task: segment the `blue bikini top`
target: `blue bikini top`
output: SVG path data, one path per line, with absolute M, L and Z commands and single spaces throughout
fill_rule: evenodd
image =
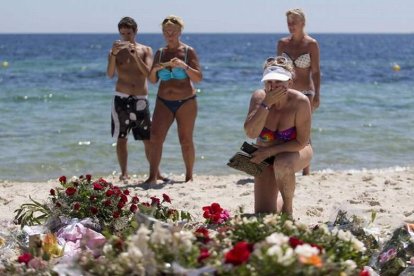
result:
M 186 72 L 183 68 L 175 67 L 170 70 L 165 68 L 164 68 L 158 71 L 157 74 L 160 80 L 165 81 L 167 81 L 171 79 L 176 79 L 180 80 L 188 78 L 188 76 Z M 186 47 L 185 50 L 185 58 L 184 62 L 187 63 L 187 59 L 188 47 Z M 160 51 L 159 62 L 161 62 L 162 53 L 163 49 L 161 47 Z

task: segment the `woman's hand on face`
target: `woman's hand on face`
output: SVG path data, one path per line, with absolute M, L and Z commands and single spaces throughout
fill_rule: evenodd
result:
M 264 101 L 266 104 L 270 106 L 277 103 L 284 97 L 287 95 L 288 88 L 284 86 L 279 86 L 275 88 L 276 89 L 266 91 L 266 95 Z
M 180 59 L 176 57 L 170 60 L 171 66 L 172 67 L 179 67 L 185 69 L 187 66 L 187 64 L 183 61 Z

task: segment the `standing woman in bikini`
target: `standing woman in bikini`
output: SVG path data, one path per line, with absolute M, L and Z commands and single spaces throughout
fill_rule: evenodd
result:
M 152 147 L 150 154 L 150 173 L 146 183 L 156 183 L 156 177 L 159 171 L 159 167 L 161 160 L 163 144 L 172 123 L 176 120 L 179 139 L 186 170 L 185 182 L 191 181 L 193 177 L 193 168 L 195 160 L 195 150 L 193 140 L 193 133 L 197 112 L 197 104 L 195 90 L 193 84 L 202 81 L 202 74 L 197 55 L 194 49 L 180 41 L 180 37 L 184 26 L 184 22 L 180 17 L 171 15 L 165 18 L 162 22 L 162 32 L 167 45 L 158 50 L 155 55 L 152 68 L 150 72 L 149 79 L 154 84 L 160 81 L 152 122 L 150 143 Z
M 292 9 L 286 12 L 287 19 L 287 23 L 290 35 L 279 40 L 277 46 L 277 55 L 284 56 L 294 64 L 296 76 L 292 88 L 300 91 L 308 97 L 310 101 L 312 110 L 313 111 L 319 107 L 320 103 L 320 55 L 318 41 L 304 32 L 305 22 L 305 13 L 300 9 Z M 303 170 L 303 175 L 307 175 L 311 172 L 309 166 Z

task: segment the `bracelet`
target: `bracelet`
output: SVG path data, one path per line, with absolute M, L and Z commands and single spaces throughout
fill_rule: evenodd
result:
M 260 105 L 262 107 L 269 111 L 270 111 L 270 107 L 262 102 Z

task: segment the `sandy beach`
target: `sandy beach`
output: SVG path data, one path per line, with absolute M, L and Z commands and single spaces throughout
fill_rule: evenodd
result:
M 339 209 L 346 210 L 350 214 L 355 214 L 369 221 L 373 210 L 378 214 L 374 223 L 381 231 L 381 236 L 386 236 L 395 228 L 406 222 L 414 223 L 414 167 L 399 167 L 378 170 L 346 171 L 324 171 L 314 172 L 309 176 L 303 176 L 297 175 L 297 184 L 294 202 L 294 218 L 307 224 L 332 221 Z M 183 176 L 172 176 L 172 183 L 160 184 L 150 189 L 134 185 L 143 180 L 139 177 L 134 178 L 127 184 L 121 183 L 114 177 L 107 177 L 106 180 L 125 188 L 127 187 L 131 190 L 132 194 L 137 193 L 142 201 L 151 196 L 161 196 L 164 192 L 171 197 L 173 207 L 190 212 L 197 221 L 203 221 L 202 214 L 202 207 L 216 202 L 233 214 L 241 208 L 247 213 L 253 213 L 253 178 L 244 174 L 234 174 L 225 176 L 197 175 L 192 183 L 182 183 Z M 24 203 L 29 202 L 29 196 L 41 202 L 47 199 L 50 188 L 57 186 L 58 181 L 52 180 L 40 183 L 2 181 L 0 185 L 1 189 L 0 202 L 0 220 L 12 220 L 14 216 L 14 210 Z

